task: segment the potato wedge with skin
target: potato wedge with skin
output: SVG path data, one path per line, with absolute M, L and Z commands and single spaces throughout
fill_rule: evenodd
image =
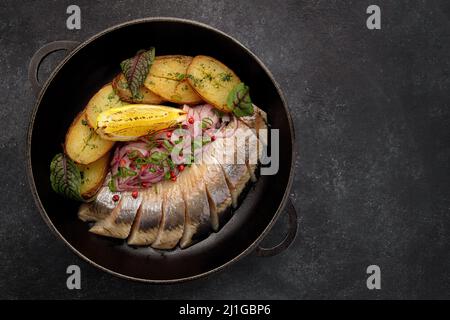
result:
M 127 81 L 123 73 L 121 73 L 115 77 L 112 82 L 112 86 L 116 94 L 119 96 L 120 100 L 131 103 L 156 104 L 161 104 L 164 100 L 159 96 L 154 93 L 144 86 L 140 88 L 138 97 L 133 97 L 131 91 L 129 90 Z
M 238 76 L 234 72 L 221 62 L 211 57 L 200 55 L 193 58 L 193 59 L 187 70 L 187 78 L 190 84 L 203 100 L 211 104 L 223 112 L 231 112 L 227 104 L 228 93 L 238 84 L 241 82 Z
M 197 104 L 202 102 L 201 98 L 193 89 L 186 80 L 186 72 L 189 65 L 192 60 L 192 57 L 186 56 L 161 56 L 156 58 L 151 67 L 148 75 L 144 83 L 147 88 L 154 93 L 160 96 L 165 100 L 180 104 Z
M 86 119 L 90 127 L 96 129 L 97 116 L 102 112 L 109 109 L 122 106 L 128 104 L 128 103 L 121 101 L 119 96 L 115 92 L 111 84 L 108 84 L 103 87 L 91 98 L 86 107 Z
M 74 161 L 79 164 L 90 164 L 104 156 L 113 146 L 115 142 L 102 139 L 88 124 L 86 117 L 86 112 L 85 110 L 80 113 L 76 117 L 69 128 L 66 134 L 64 147 L 67 155 Z
M 169 79 L 176 81 L 180 81 L 184 79 L 187 69 L 191 62 L 192 62 L 193 58 L 189 56 L 177 55 L 167 55 L 156 57 L 148 73 L 152 76 L 164 78 Z
M 103 184 L 109 169 L 110 157 L 110 151 L 102 157 L 94 162 L 90 164 L 85 165 L 81 164 L 76 164 L 81 174 L 82 180 L 81 178 L 80 194 L 84 199 L 88 200 L 94 196 Z

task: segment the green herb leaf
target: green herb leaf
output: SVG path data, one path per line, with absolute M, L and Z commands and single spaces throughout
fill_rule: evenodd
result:
M 167 158 L 167 154 L 162 152 L 154 152 L 150 157 L 151 160 L 160 162 L 165 159 Z
M 171 143 L 167 140 L 163 140 L 164 147 L 170 152 L 172 151 L 173 147 Z
M 206 129 L 210 128 L 213 124 L 213 120 L 209 117 L 206 117 L 202 119 L 202 125 L 201 123 L 202 129 Z
M 184 78 L 185 80 L 186 74 L 178 73 L 178 71 L 175 75 L 177 80 L 182 81 Z
M 137 150 L 134 150 L 130 152 L 129 151 L 128 155 L 127 155 L 130 160 L 137 158 L 139 155 Z
M 168 172 L 166 172 L 164 176 L 165 180 L 169 180 L 171 177 L 169 170 Z
M 167 162 L 171 170 L 173 170 L 175 167 L 175 165 L 173 161 L 169 158 L 167 158 Z
M 207 135 L 204 135 L 202 141 L 202 145 L 205 145 L 211 142 L 211 137 Z
M 121 62 L 120 66 L 124 75 L 127 80 L 128 86 L 132 94 L 133 98 L 139 98 L 139 89 L 143 84 L 147 76 L 151 66 L 155 57 L 155 48 L 151 47 L 148 51 L 141 50 L 132 58 L 127 59 Z
M 50 165 L 50 179 L 52 188 L 55 192 L 60 194 L 68 198 L 75 200 L 83 200 L 80 193 L 81 179 L 81 175 L 79 170 L 75 164 L 72 160 L 67 158 L 63 153 L 59 153 L 54 156 Z
M 247 116 L 252 115 L 254 111 L 251 99 L 249 93 L 249 87 L 245 85 L 245 84 L 241 82 L 232 89 L 228 95 L 227 99 L 227 103 L 228 107 L 232 110 L 233 114 L 237 117 Z
M 116 188 L 114 180 L 115 179 L 111 179 L 108 184 L 108 186 L 111 192 L 116 192 L 117 189 Z
M 118 170 L 118 176 L 124 178 L 125 178 L 129 176 L 136 176 L 137 174 L 136 172 L 128 168 L 124 167 L 119 167 Z

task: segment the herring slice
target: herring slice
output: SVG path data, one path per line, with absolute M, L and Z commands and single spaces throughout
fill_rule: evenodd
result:
M 163 204 L 162 195 L 161 184 L 159 183 L 147 189 L 142 191 L 142 201 L 137 213 L 134 223 L 132 227 L 130 236 L 127 241 L 129 245 L 151 245 L 155 240 L 157 236 L 162 216 L 162 202 Z
M 132 197 L 131 192 L 122 192 L 120 195 L 120 199 L 116 207 L 112 210 L 110 215 L 104 219 L 97 222 L 89 231 L 99 235 L 113 237 L 121 239 L 125 239 L 129 236 L 131 228 L 137 212 L 142 200 L 142 196 L 138 195 L 136 199 Z
M 210 209 L 205 185 L 199 172 L 199 170 L 194 163 L 191 167 L 187 168 L 178 176 L 177 183 L 179 183 L 181 187 L 186 208 L 185 215 L 185 223 L 183 235 L 180 241 L 180 247 L 185 248 L 205 238 L 209 235 L 211 229 L 210 214 Z
M 177 245 L 183 234 L 185 219 L 185 205 L 181 190 L 179 185 L 171 181 L 165 181 L 161 183 L 163 200 L 162 209 L 162 218 L 156 239 L 151 246 L 158 249 L 172 249 Z
M 231 211 L 232 197 L 220 164 L 214 158 L 209 156 L 206 152 L 204 155 L 204 163 L 197 166 L 201 174 L 206 187 L 210 209 L 210 214 L 211 226 L 214 231 L 218 231 L 220 227 L 228 221 L 231 215 Z
M 109 216 L 112 210 L 116 207 L 116 203 L 112 200 L 113 194 L 107 185 L 103 185 L 99 191 L 94 201 L 89 203 L 83 203 L 80 207 L 78 213 L 78 217 L 83 221 L 99 221 Z M 109 182 L 109 176 L 104 180 Z
M 212 143 L 209 150 L 211 155 L 221 166 L 231 193 L 233 207 L 236 208 L 238 204 L 238 198 L 251 178 L 250 173 L 245 162 L 239 163 L 238 160 L 238 149 L 245 150 L 245 139 L 237 139 L 236 135 L 239 135 L 239 122 L 237 122 L 231 124 L 226 127 L 227 130 L 232 130 L 236 129 L 235 133 L 231 136 L 224 139 L 218 139 Z

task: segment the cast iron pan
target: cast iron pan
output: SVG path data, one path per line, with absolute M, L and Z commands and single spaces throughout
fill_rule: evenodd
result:
M 81 44 L 71 41 L 60 41 L 49 43 L 35 53 L 30 63 L 29 76 L 33 89 L 39 94 L 29 125 L 27 151 L 29 182 L 38 207 L 47 224 L 74 252 L 97 267 L 118 276 L 135 280 L 160 283 L 190 280 L 210 274 L 221 269 L 253 251 L 262 256 L 275 255 L 286 249 L 295 237 L 297 229 L 297 217 L 294 207 L 288 198 L 293 176 L 294 146 L 294 133 L 291 118 L 281 91 L 268 70 L 257 57 L 233 38 L 209 26 L 192 21 L 170 18 L 149 18 L 129 22 L 109 28 Z M 97 236 L 88 232 L 88 225 L 77 219 L 78 203 L 64 199 L 52 192 L 49 180 L 49 165 L 53 155 L 59 152 L 67 129 L 77 113 L 86 105 L 91 96 L 118 73 L 120 61 L 133 55 L 140 49 L 155 46 L 158 54 L 210 55 L 217 58 L 236 71 L 241 79 L 250 86 L 253 102 L 267 112 L 271 126 L 280 130 L 280 167 L 277 175 L 260 177 L 224 228 L 198 244 L 184 250 L 158 251 L 151 248 L 132 248 L 121 241 Z M 289 228 L 286 236 L 280 244 L 272 248 L 260 248 L 258 244 L 276 221 L 286 205 L 289 216 Z M 38 82 L 37 75 L 40 63 L 48 54 L 58 50 L 65 50 L 69 52 L 42 87 Z

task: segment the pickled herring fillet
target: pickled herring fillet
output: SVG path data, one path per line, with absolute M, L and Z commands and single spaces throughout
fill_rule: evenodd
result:
M 97 222 L 89 231 L 99 235 L 114 237 L 121 239 L 125 239 L 129 236 L 132 225 L 142 200 L 142 195 L 138 195 L 138 198 L 133 198 L 130 192 L 122 192 L 116 206 L 106 218 Z
M 156 239 L 151 246 L 158 249 L 172 249 L 177 245 L 183 234 L 185 221 L 185 203 L 183 198 L 181 189 L 179 184 L 171 181 L 161 181 L 163 203 L 162 206 L 162 218 Z
M 210 208 L 205 184 L 202 178 L 201 173 L 197 165 L 193 164 L 190 168 L 179 175 L 177 181 L 180 185 L 185 203 L 185 223 L 183 235 L 180 241 L 180 247 L 185 248 L 207 237 L 211 233 Z
M 157 236 L 162 216 L 162 205 L 163 201 L 162 196 L 161 184 L 159 183 L 151 187 L 142 191 L 142 201 L 137 213 L 134 224 L 133 224 L 130 236 L 127 241 L 129 245 L 151 245 L 155 240 Z

